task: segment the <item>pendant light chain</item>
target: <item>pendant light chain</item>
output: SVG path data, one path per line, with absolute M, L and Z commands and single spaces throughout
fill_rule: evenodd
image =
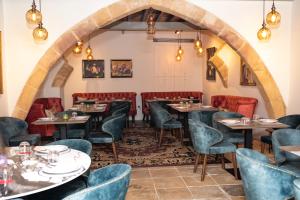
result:
M 265 26 L 265 0 L 263 0 L 263 26 Z

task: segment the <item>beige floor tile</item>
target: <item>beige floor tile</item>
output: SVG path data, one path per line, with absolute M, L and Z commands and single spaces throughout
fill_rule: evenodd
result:
M 241 180 L 236 180 L 235 177 L 229 174 L 225 174 L 223 175 L 211 175 L 212 178 L 219 184 L 242 184 Z
M 214 175 L 225 174 L 229 174 L 228 172 L 221 167 L 221 165 L 217 166 L 219 167 L 208 167 L 206 171 L 208 173 L 206 174 Z
M 231 200 L 246 200 L 246 198 L 242 196 L 231 196 Z
M 212 185 L 216 185 L 216 183 L 211 177 L 207 175 L 207 177 L 206 175 L 204 181 L 201 181 L 201 177 L 200 176 L 188 177 L 183 177 L 183 179 L 187 186 L 199 186 Z
M 145 189 L 150 189 L 154 190 L 155 189 L 153 180 L 149 178 L 145 179 L 132 179 L 130 183 L 130 187 L 129 188 L 133 190 L 136 189 L 140 189 L 138 190 Z
M 156 194 L 155 190 L 147 190 L 149 189 L 143 190 L 132 190 L 130 188 L 126 196 L 126 200 L 158 200 L 157 194 Z
M 192 195 L 189 190 L 185 187 L 185 188 L 167 189 L 157 189 L 157 192 L 160 200 L 190 200 L 192 199 Z
M 201 169 L 203 169 L 199 166 L 195 174 L 193 171 L 194 167 L 193 166 L 191 167 L 176 167 L 176 168 L 178 171 L 181 177 L 182 176 L 199 176 L 201 173 Z
M 150 174 L 148 169 L 144 170 L 133 170 L 131 175 L 131 179 L 135 179 L 146 178 L 150 178 Z
M 180 177 L 165 177 L 163 178 L 154 178 L 153 180 L 156 188 L 159 189 L 175 188 L 179 188 L 186 187 L 186 186 L 182 178 Z
M 174 177 L 179 176 L 179 174 L 177 170 L 177 169 L 174 168 L 170 169 L 171 168 L 162 169 L 164 168 L 160 169 L 150 169 L 152 168 L 149 169 L 151 177 L 155 178 L 164 177 Z
M 189 187 L 189 191 L 190 190 L 192 194 L 194 199 L 213 200 L 219 200 L 228 199 L 227 195 L 221 190 L 220 190 L 218 186 L 205 186 L 203 187 Z

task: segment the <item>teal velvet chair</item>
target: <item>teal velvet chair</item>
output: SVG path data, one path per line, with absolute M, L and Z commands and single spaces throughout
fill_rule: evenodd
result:
M 300 200 L 300 179 L 295 179 L 293 183 L 294 188 L 295 198 L 296 200 Z
M 237 157 L 237 161 L 239 166 L 240 172 L 242 178 L 245 195 L 247 200 L 279 200 L 288 199 L 294 196 L 293 186 L 293 182 L 296 177 L 296 174 L 290 171 L 282 169 L 273 165 L 269 163 L 269 159 L 264 155 L 256 151 L 249 149 L 244 148 L 240 148 L 236 150 Z
M 125 200 L 129 185 L 130 181 L 131 171 L 131 167 L 126 164 L 115 164 L 109 166 L 92 171 L 89 177 L 88 182 L 88 188 L 84 189 L 63 199 L 65 200 Z
M 213 114 L 219 111 L 213 110 L 210 111 L 195 111 L 189 112 L 188 117 L 190 119 L 192 119 L 196 121 L 200 121 L 206 124 L 207 125 L 212 127 L 213 125 Z
M 222 124 L 216 121 L 219 120 L 227 118 L 241 118 L 245 116 L 243 115 L 238 113 L 232 112 L 226 112 L 220 111 L 222 112 L 217 112 L 213 114 L 213 126 L 214 128 L 219 130 L 223 133 L 224 139 L 225 140 L 232 143 L 237 145 L 240 144 L 244 144 L 244 134 L 240 131 L 242 130 L 233 130 Z
M 89 155 L 90 157 L 92 150 L 92 144 L 88 140 L 78 139 L 64 139 L 66 140 L 61 140 L 49 143 L 46 145 L 65 145 L 72 149 L 74 149 L 80 151 Z
M 86 133 L 86 129 L 85 124 L 71 124 L 67 126 L 67 138 L 70 139 L 82 139 L 85 137 Z M 77 114 L 77 116 L 83 116 L 87 115 L 83 112 L 79 111 L 68 110 L 66 111 L 65 111 L 57 113 L 56 114 L 55 116 L 59 118 L 63 118 L 63 115 L 67 113 L 70 118 L 72 117 L 72 113 L 76 112 Z M 55 131 L 53 134 L 54 141 L 60 138 L 60 134 L 59 131 Z
M 182 127 L 183 127 L 181 122 L 173 118 L 173 116 L 165 109 L 159 104 L 157 103 L 152 103 L 151 105 L 150 103 L 151 120 L 153 120 L 156 130 L 160 130 L 159 139 L 159 146 L 161 146 L 163 137 L 165 130 L 171 130 L 172 132 L 176 130 L 180 131 L 179 132 L 181 144 L 183 141 L 183 134 Z
M 199 121 L 194 121 L 193 119 L 189 119 L 189 127 L 192 141 L 194 149 L 196 153 L 196 157 L 195 161 L 194 172 L 198 171 L 197 170 L 198 164 L 201 159 L 201 154 L 204 154 L 203 163 L 201 177 L 201 181 L 203 181 L 205 177 L 207 161 L 207 156 L 210 154 L 218 155 L 222 155 L 222 168 L 226 169 L 225 168 L 224 159 L 224 153 L 231 153 L 235 177 L 237 180 L 237 170 L 235 152 L 236 148 L 235 145 L 227 141 L 223 140 L 223 136 L 221 132 Z
M 131 106 L 131 103 L 126 101 L 124 102 L 122 103 L 124 104 L 121 104 L 116 108 L 114 110 L 111 114 L 113 116 L 123 114 L 127 115 L 126 116 L 126 127 L 129 127 L 129 114 Z
M 289 115 L 285 116 L 278 118 L 278 121 L 285 124 L 289 125 L 289 128 L 293 129 L 297 129 L 297 128 L 300 124 L 300 115 Z M 273 131 L 277 129 L 267 129 L 267 132 L 269 132 L 269 135 L 267 135 L 261 136 L 260 141 L 261 139 L 261 152 L 264 153 L 265 147 L 267 143 L 269 146 L 269 152 L 272 147 L 272 136 L 271 136 Z
M 41 136 L 38 134 L 28 134 L 27 129 L 28 126 L 26 122 L 20 119 L 19 119 L 12 117 L 0 117 L 0 136 L 5 146 L 18 146 L 20 142 L 24 141 L 28 141 L 31 145 L 39 145 L 41 140 Z
M 102 127 L 102 131 L 90 132 L 88 138 L 89 141 L 94 144 L 100 144 L 111 143 L 115 160 L 117 163 L 118 159 L 118 155 L 117 152 L 116 145 L 115 143 L 122 139 L 123 135 L 123 129 L 125 128 L 126 120 L 126 114 L 120 114 L 118 115 L 113 115 L 104 119 L 103 122 Z
M 272 145 L 276 163 L 280 168 L 285 169 L 292 171 L 300 176 L 300 157 L 290 153 L 286 152 L 280 150 L 280 146 L 299 146 L 300 144 L 300 130 L 294 129 L 281 129 L 274 131 L 272 135 Z

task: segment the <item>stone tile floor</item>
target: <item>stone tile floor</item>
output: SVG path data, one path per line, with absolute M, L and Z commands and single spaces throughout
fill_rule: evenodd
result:
M 221 165 L 217 164 L 209 164 L 207 170 L 205 180 L 202 182 L 200 181 L 201 165 L 199 165 L 197 173 L 193 173 L 193 166 L 182 166 L 162 167 L 140 168 L 134 168 L 132 172 L 131 181 L 127 195 L 126 200 L 201 200 L 241 200 L 245 199 L 241 180 L 235 180 L 235 178 L 225 170 L 221 168 Z M 259 141 L 255 140 L 254 143 L 254 149 L 260 151 Z M 229 163 L 225 166 L 231 168 L 231 163 Z M 270 158 L 272 158 L 272 154 L 267 153 Z

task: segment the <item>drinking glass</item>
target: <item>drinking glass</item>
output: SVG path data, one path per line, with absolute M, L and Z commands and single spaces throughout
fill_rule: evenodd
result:
M 58 162 L 59 152 L 54 150 L 50 150 L 47 155 L 47 160 L 49 165 L 54 165 Z
M 72 112 L 72 117 L 74 120 L 77 116 L 77 112 Z
M 32 150 L 29 142 L 25 141 L 24 141 L 20 143 L 19 146 L 19 154 L 25 157 L 25 158 L 29 157 L 32 152 Z
M 0 197 L 5 196 L 8 194 L 8 184 L 12 183 L 13 171 L 11 166 L 7 164 L 7 160 L 5 156 L 0 156 Z
M 259 120 L 260 116 L 258 114 L 254 114 L 253 116 L 253 120 Z

